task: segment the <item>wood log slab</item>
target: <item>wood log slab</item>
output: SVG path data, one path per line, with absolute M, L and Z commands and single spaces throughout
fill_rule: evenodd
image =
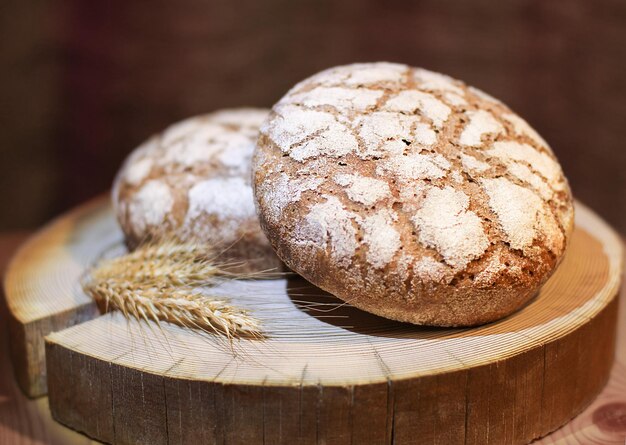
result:
M 613 362 L 618 293 L 622 264 L 622 243 L 612 230 L 584 206 L 577 204 L 576 230 L 564 262 L 534 300 L 518 312 L 498 322 L 471 329 L 424 328 L 390 321 L 354 309 L 298 278 L 262 281 L 230 282 L 213 291 L 226 294 L 261 318 L 270 337 L 266 340 L 225 342 L 168 324 L 156 325 L 128 322 L 114 312 L 90 319 L 47 336 L 46 350 L 50 407 L 56 419 L 101 441 L 112 443 L 410 443 L 481 444 L 526 443 L 558 428 L 584 409 L 605 385 Z M 102 200 L 83 207 L 46 228 L 21 250 L 6 276 L 6 296 L 14 323 L 46 319 L 42 306 L 58 317 L 58 309 L 71 310 L 70 300 L 93 307 L 76 285 L 85 268 L 121 238 L 108 205 Z M 18 370 L 45 372 L 40 356 L 32 353 L 29 365 Z M 30 306 L 40 311 L 37 317 L 26 318 Z

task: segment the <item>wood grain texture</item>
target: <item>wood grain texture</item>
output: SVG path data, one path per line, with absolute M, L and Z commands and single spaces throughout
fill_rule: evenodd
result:
M 251 308 L 263 322 L 271 337 L 264 342 L 240 341 L 231 346 L 171 325 L 156 326 L 127 322 L 118 314 L 108 314 L 47 336 L 48 385 L 51 410 L 58 420 L 91 436 L 111 443 L 186 443 L 200 438 L 208 443 L 252 443 L 272 439 L 280 443 L 352 443 L 359 435 L 374 443 L 431 443 L 524 443 L 555 429 L 584 409 L 605 384 L 612 363 L 621 263 L 621 243 L 611 230 L 589 210 L 579 204 L 575 235 L 563 264 L 534 301 L 519 312 L 499 322 L 472 329 L 433 329 L 401 324 L 366 314 L 341 303 L 297 278 L 251 282 L 230 282 L 213 291 L 233 295 L 239 305 Z M 39 248 L 35 241 L 29 248 L 58 265 L 59 269 L 30 269 L 30 281 L 36 294 L 36 282 L 68 286 L 58 274 L 80 276 L 80 262 L 86 268 L 119 233 L 106 204 L 87 206 L 68 218 L 67 224 L 45 230 L 39 237 L 70 245 L 91 258 L 62 254 L 63 248 L 53 243 Z M 14 288 L 7 284 L 9 306 L 17 309 Z
M 545 445 L 577 445 L 604 444 L 623 445 L 626 435 L 626 424 L 623 419 L 626 405 L 626 292 L 622 292 L 618 325 L 619 329 L 616 359 L 609 382 L 599 395 L 585 411 L 562 428 L 534 443 Z M 74 445 L 96 443 L 73 431 L 52 420 L 46 397 L 31 401 L 18 389 L 11 370 L 6 341 L 0 341 L 0 443 L 28 445 L 33 444 Z M 201 382 L 180 382 L 166 386 L 168 402 L 168 418 L 172 420 L 169 432 L 173 443 L 187 439 L 192 443 L 208 443 L 218 425 L 211 409 L 214 393 L 207 392 Z M 266 443 L 287 443 L 276 440 L 281 431 L 303 431 L 310 439 L 301 443 L 315 443 L 315 435 L 302 430 L 299 422 L 283 425 L 276 419 L 289 412 L 292 419 L 298 419 L 297 404 L 286 404 L 288 389 L 281 395 L 277 391 L 271 401 L 266 398 L 266 424 L 265 433 Z M 24 239 L 24 234 L 0 235 L 0 272 L 4 267 L 14 250 Z M 387 395 L 387 384 L 379 385 L 380 403 L 355 413 L 372 417 L 387 408 L 381 402 Z M 377 436 L 371 436 L 365 431 L 359 431 L 354 443 L 367 443 L 370 437 L 376 443 Z M 202 409 L 183 419 L 180 413 L 188 410 L 196 398 Z M 209 426 L 202 434 L 188 433 L 195 422 L 203 422 Z M 5 326 L 6 316 L 4 304 L 0 304 L 0 326 Z M 483 388 L 477 387 L 477 396 L 491 388 L 490 383 L 483 380 Z M 478 399 L 478 403 L 484 403 L 493 398 L 485 396 Z M 304 396 L 303 403 L 312 403 L 313 398 Z M 476 432 L 486 431 L 486 424 Z M 189 403 L 176 403 L 183 399 Z M 191 394 L 188 398 L 179 394 Z M 357 441 L 361 436 L 365 439 Z

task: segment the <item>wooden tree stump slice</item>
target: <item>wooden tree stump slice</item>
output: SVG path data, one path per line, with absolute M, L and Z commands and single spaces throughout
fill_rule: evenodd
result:
M 213 292 L 226 294 L 261 318 L 269 337 L 266 341 L 240 340 L 230 345 L 217 337 L 200 334 L 168 324 L 156 325 L 126 321 L 117 313 L 94 317 L 93 307 L 76 285 L 84 269 L 122 237 L 105 202 L 84 207 L 48 227 L 18 253 L 6 281 L 7 299 L 16 321 L 59 317 L 58 307 L 70 312 L 80 305 L 90 307 L 89 320 L 47 336 L 46 347 L 50 407 L 57 420 L 102 441 L 113 443 L 282 443 L 481 444 L 526 443 L 563 425 L 592 401 L 608 379 L 614 354 L 617 305 L 622 256 L 621 242 L 611 229 L 583 205 L 577 204 L 576 230 L 564 262 L 534 300 L 518 312 L 498 322 L 471 329 L 426 328 L 394 322 L 356 310 L 298 278 L 225 283 Z M 43 370 L 41 360 L 29 368 Z M 38 316 L 26 318 L 31 306 Z

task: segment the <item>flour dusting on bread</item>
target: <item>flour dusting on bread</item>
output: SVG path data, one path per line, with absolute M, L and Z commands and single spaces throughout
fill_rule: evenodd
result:
M 139 243 L 165 233 L 185 241 L 200 241 L 220 248 L 227 248 L 237 260 L 260 258 L 268 260 L 263 267 L 272 267 L 279 263 L 261 229 L 255 210 L 250 173 L 252 155 L 260 126 L 269 113 L 266 109 L 232 109 L 190 118 L 170 126 L 161 133 L 151 138 L 129 155 L 114 183 L 113 198 L 117 215 L 129 245 L 133 247 Z

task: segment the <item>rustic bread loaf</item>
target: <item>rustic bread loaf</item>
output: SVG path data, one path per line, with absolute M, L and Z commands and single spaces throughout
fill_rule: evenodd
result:
M 260 124 L 267 115 L 268 109 L 232 109 L 187 119 L 168 128 L 162 133 L 153 137 L 131 153 L 115 179 L 112 196 L 115 210 L 128 244 L 132 248 L 142 241 L 167 233 L 183 241 L 197 241 L 209 244 L 220 250 L 226 249 L 224 257 L 232 260 L 245 262 L 242 271 L 279 267 L 280 263 L 259 226 L 253 200 L 250 173 L 250 160 Z
M 513 312 L 527 302 L 555 269 L 563 255 L 573 227 L 573 204 L 569 186 L 555 157 L 545 141 L 527 123 L 504 104 L 482 92 L 448 76 L 399 64 L 374 63 L 344 66 L 326 70 L 299 83 L 274 106 L 261 131 L 253 161 L 253 180 L 260 221 L 275 250 L 287 265 L 318 286 L 360 308 L 388 318 L 420 324 L 448 326 L 474 325 L 495 320 Z

